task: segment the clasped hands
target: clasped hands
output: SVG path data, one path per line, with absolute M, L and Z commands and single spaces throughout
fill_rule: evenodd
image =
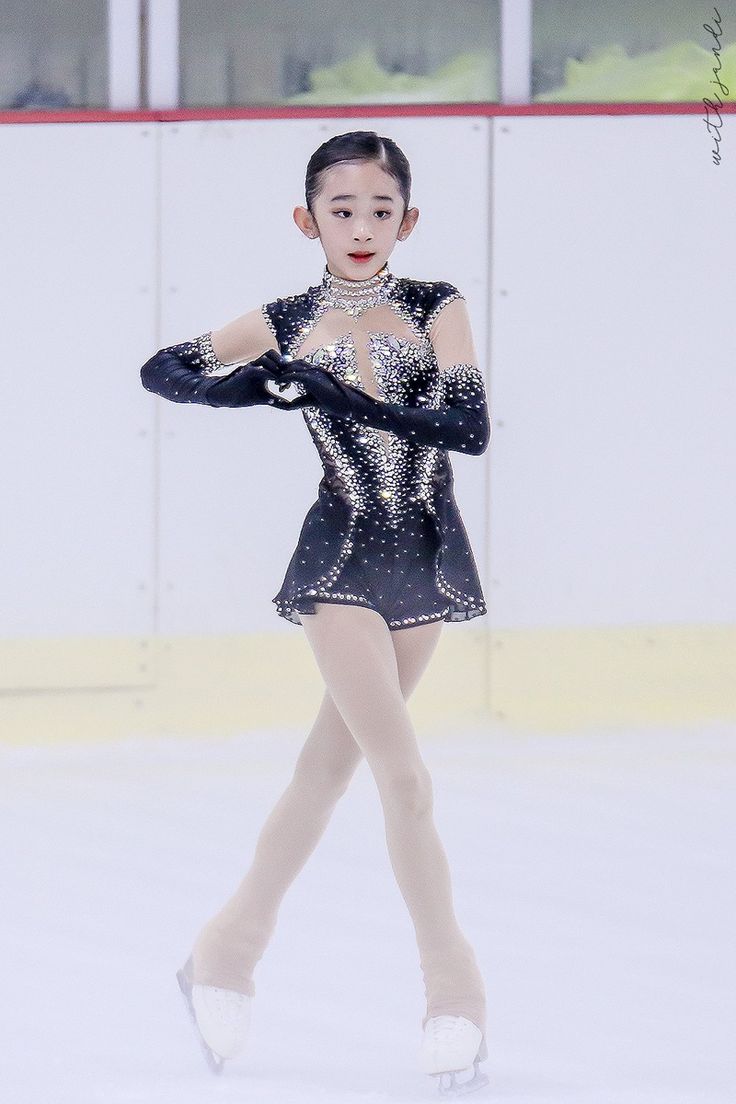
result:
M 211 382 L 207 395 L 207 402 L 213 406 L 228 406 L 271 405 L 281 409 L 294 409 L 315 403 L 329 414 L 341 417 L 350 417 L 352 406 L 351 388 L 317 366 L 303 360 L 288 358 L 272 348 L 253 361 L 239 366 L 230 373 Z M 299 384 L 305 392 L 288 400 L 276 394 L 268 385 L 273 381 L 282 392 L 292 383 Z
M 289 359 L 275 350 L 269 350 L 254 362 L 259 365 L 274 378 L 280 389 L 284 389 L 290 383 L 297 383 L 307 391 L 292 401 L 281 400 L 289 406 L 300 406 L 317 403 L 322 410 L 334 416 L 345 417 L 350 415 L 352 408 L 350 388 L 335 377 L 318 366 L 301 359 Z

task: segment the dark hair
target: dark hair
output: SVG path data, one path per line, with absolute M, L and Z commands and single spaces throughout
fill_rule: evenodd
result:
M 411 185 L 411 170 L 406 156 L 391 138 L 379 136 L 375 131 L 353 131 L 332 137 L 321 145 L 312 155 L 307 166 L 305 184 L 306 206 L 312 212 L 312 203 L 321 186 L 320 174 L 335 164 L 346 161 L 376 161 L 386 173 L 393 177 L 400 191 L 406 211 L 409 205 Z

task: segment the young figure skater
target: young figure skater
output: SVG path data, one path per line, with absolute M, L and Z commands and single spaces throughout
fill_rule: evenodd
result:
M 411 173 L 406 157 L 393 141 L 365 130 L 332 137 L 314 152 L 306 171 L 306 205 L 292 213 L 301 233 L 320 241 L 327 260 L 321 282 L 303 292 L 273 301 L 193 340 L 159 350 L 140 370 L 143 387 L 169 400 L 232 407 L 265 404 L 284 410 L 300 408 L 324 468 L 317 500 L 308 511 L 275 603 L 277 614 L 303 627 L 326 686 L 321 708 L 297 761 L 292 779 L 261 830 L 251 867 L 232 897 L 203 927 L 177 976 L 209 1064 L 216 1071 L 244 1049 L 254 991 L 253 972 L 273 933 L 281 900 L 319 841 L 362 756 L 367 759 L 380 793 L 391 865 L 414 924 L 427 1002 L 420 1057 L 422 1071 L 439 1076 L 440 1094 L 464 1092 L 488 1083 L 477 1063 L 487 1057 L 485 988 L 473 950 L 455 918 L 448 861 L 434 823 L 432 779 L 421 755 L 406 704 L 433 654 L 444 621 L 461 621 L 487 613 L 475 562 L 454 496 L 449 450 L 480 456 L 492 435 L 484 388 L 464 297 L 452 284 L 393 276 L 386 263 L 396 244 L 409 236 L 420 214 L 410 203 Z

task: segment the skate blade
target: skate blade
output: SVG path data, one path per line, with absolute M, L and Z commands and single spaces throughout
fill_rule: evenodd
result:
M 176 977 L 200 1046 L 209 1067 L 214 1074 L 221 1074 L 224 1066 L 224 1059 L 210 1048 L 201 1034 L 197 1021 L 196 1014 L 192 1000 L 192 985 L 190 972 L 191 966 L 191 956 L 182 968 L 177 971 Z
M 439 1092 L 441 1097 L 459 1097 L 481 1089 L 490 1083 L 489 1078 L 486 1074 L 478 1070 L 475 1064 L 473 1076 L 468 1081 L 457 1082 L 457 1071 L 444 1072 L 436 1075 L 439 1079 Z

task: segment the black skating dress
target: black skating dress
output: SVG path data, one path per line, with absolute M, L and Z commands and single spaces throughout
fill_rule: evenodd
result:
M 472 550 L 454 495 L 454 478 L 448 450 L 480 455 L 487 448 L 491 433 L 483 377 L 477 361 L 465 300 L 454 285 L 394 276 L 386 266 L 368 281 L 347 281 L 334 276 L 326 265 L 321 283 L 301 293 L 262 305 L 261 312 L 277 350 L 333 374 L 356 396 L 355 417 L 335 417 L 313 403 L 300 407 L 324 469 L 316 500 L 308 511 L 274 603 L 278 614 L 294 624 L 315 611 L 315 602 L 333 602 L 367 607 L 378 611 L 391 631 L 439 620 L 461 622 L 488 612 Z M 212 349 L 211 332 L 175 349 L 200 377 L 221 365 Z M 168 380 L 178 376 L 167 371 L 167 387 L 154 366 L 142 380 L 147 388 L 174 399 Z M 205 401 L 195 387 L 176 392 L 176 401 Z M 292 386 L 303 395 L 306 389 L 297 383 Z

